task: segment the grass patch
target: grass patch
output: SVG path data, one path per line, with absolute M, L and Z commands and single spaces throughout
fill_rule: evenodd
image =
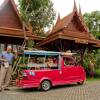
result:
M 89 82 L 94 81 L 100 81 L 100 78 L 92 78 L 88 77 L 86 81 L 91 81 Z

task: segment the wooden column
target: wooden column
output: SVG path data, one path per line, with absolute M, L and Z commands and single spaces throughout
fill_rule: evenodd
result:
M 82 45 L 82 48 L 80 50 L 80 58 L 81 56 L 80 62 L 82 66 L 83 64 L 84 55 L 86 48 L 86 46 L 84 45 Z

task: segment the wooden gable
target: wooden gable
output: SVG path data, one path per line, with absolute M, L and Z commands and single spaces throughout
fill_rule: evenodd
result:
M 0 27 L 10 28 L 21 29 L 22 29 L 22 25 L 19 15 L 17 8 L 13 0 L 5 0 L 3 4 L 1 5 L 0 10 Z
M 68 24 L 66 29 L 71 31 L 80 32 L 87 32 L 87 31 L 83 25 L 78 15 L 75 13 L 75 14 L 71 20 L 69 24 Z

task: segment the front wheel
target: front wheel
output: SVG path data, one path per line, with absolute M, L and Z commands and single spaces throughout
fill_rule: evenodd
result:
M 51 82 L 47 80 L 45 80 L 41 83 L 40 88 L 40 89 L 44 91 L 48 91 L 51 87 Z
M 84 81 L 79 81 L 81 82 L 77 82 L 78 85 L 83 85 Z

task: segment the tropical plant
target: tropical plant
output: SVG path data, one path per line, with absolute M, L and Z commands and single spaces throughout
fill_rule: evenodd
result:
M 37 34 L 38 35 L 43 35 L 44 31 L 44 28 L 49 27 L 52 25 L 53 21 L 55 18 L 55 12 L 53 6 L 53 4 L 51 0 L 19 0 L 19 8 L 22 20 L 28 25 L 29 25 L 29 22 L 32 26 L 32 28 L 33 32 Z
M 86 24 L 89 28 L 90 32 L 98 39 L 100 39 L 100 11 L 94 11 L 90 13 L 86 13 L 83 15 L 84 19 L 84 20 Z

